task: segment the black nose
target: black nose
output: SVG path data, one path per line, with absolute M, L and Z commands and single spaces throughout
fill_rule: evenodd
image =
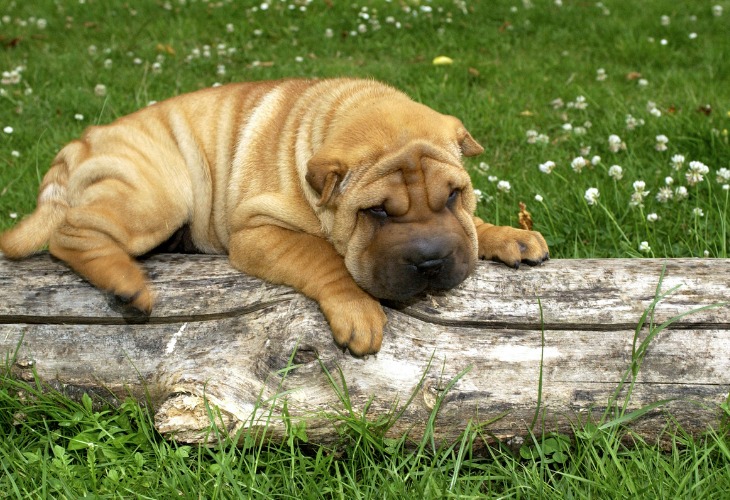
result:
M 444 259 L 430 259 L 415 265 L 419 272 L 430 278 L 438 275 L 441 271 L 443 267 L 444 263 Z

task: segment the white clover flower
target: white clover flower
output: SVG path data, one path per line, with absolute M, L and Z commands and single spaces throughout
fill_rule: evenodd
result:
M 107 91 L 107 89 L 105 85 L 101 84 L 97 84 L 94 89 L 94 94 L 97 96 L 102 97 L 106 95 Z
M 675 197 L 677 201 L 680 201 L 687 198 L 688 196 L 688 192 L 687 188 L 683 186 L 680 186 L 675 189 Z
M 544 173 L 546 174 L 550 174 L 556 166 L 555 162 L 548 160 L 548 161 L 539 165 L 539 170 Z
M 608 175 L 615 180 L 620 180 L 623 176 L 623 170 L 621 166 L 617 165 L 612 165 L 608 170 Z
M 646 187 L 645 182 L 641 180 L 636 180 L 633 184 L 634 193 L 632 193 L 629 204 L 629 206 L 634 207 L 643 207 L 643 202 L 645 197 L 649 195 L 650 191 L 646 191 Z
M 723 190 L 728 191 L 730 190 L 730 184 L 723 184 L 722 187 Z
M 581 95 L 578 95 L 575 100 L 574 105 L 575 109 L 584 110 L 588 107 L 588 104 L 585 97 Z
M 555 109 L 559 109 L 563 107 L 564 107 L 564 103 L 562 99 L 561 98 L 557 98 L 553 100 L 550 103 L 554 110 Z
M 660 41 L 660 45 L 664 46 L 668 45 L 668 40 L 666 39 L 661 39 Z
M 627 114 L 625 120 L 627 130 L 633 130 L 636 128 L 645 124 L 645 121 L 642 119 L 638 119 L 634 117 L 630 114 Z
M 714 5 L 712 8 L 712 12 L 713 16 L 718 17 L 722 16 L 723 12 L 723 8 L 722 6 L 718 4 L 719 5 Z
M 717 174 L 716 181 L 719 183 L 726 183 L 730 182 L 730 170 L 727 170 L 729 169 L 723 167 L 718 170 L 716 174 Z
M 151 66 L 152 73 L 157 74 L 161 73 L 162 69 L 162 65 L 159 61 L 155 61 Z M 140 65 L 141 63 L 141 59 L 139 63 Z M 135 64 L 137 64 L 136 61 Z
M 18 84 L 21 80 L 21 72 L 17 70 L 19 69 L 15 69 L 10 71 L 2 71 L 2 78 L 0 81 L 3 85 L 13 85 Z
M 504 180 L 500 180 L 497 184 L 497 190 L 498 190 L 504 193 L 508 193 L 510 191 L 511 187 L 510 183 L 508 181 Z
M 327 28 L 325 31 L 325 37 L 328 38 L 333 38 L 334 34 L 333 30 L 331 28 Z
M 596 80 L 599 81 L 605 81 L 607 78 L 607 74 L 604 68 L 598 68 L 596 72 Z
M 692 211 L 693 215 L 697 217 L 703 217 L 704 215 L 703 209 L 699 207 L 695 207 Z
M 571 123 L 565 123 L 562 125 L 562 129 L 566 131 L 572 131 L 573 127 Z
M 590 163 L 595 166 L 600 164 L 601 162 L 601 157 L 597 155 L 595 155 L 591 158 Z
M 265 3 L 261 3 L 259 7 L 260 10 L 264 11 L 268 10 L 269 6 L 269 4 L 264 2 Z
M 535 200 L 536 201 L 542 203 L 544 201 L 543 198 L 540 194 L 536 194 L 534 198 Z
M 661 117 L 662 113 L 661 112 L 658 108 L 653 108 L 649 113 L 653 116 L 659 118 L 657 117 Z
M 643 180 L 636 180 L 638 181 L 634 181 L 632 185 L 635 192 L 637 192 L 641 193 L 645 192 L 646 184 Z
M 669 16 L 667 15 L 662 15 L 660 19 L 660 22 L 662 26 L 669 26 L 671 21 Z
M 484 198 L 484 196 L 481 190 L 477 189 L 474 189 L 474 193 L 475 197 L 477 203 L 481 202 Z
M 636 192 L 632 193 L 630 198 L 629 205 L 631 207 L 643 207 L 643 201 L 644 197 L 643 193 L 639 192 Z
M 15 150 L 14 150 L 12 151 L 11 152 L 11 156 L 19 159 L 20 155 L 19 151 Z
M 656 200 L 660 203 L 665 203 L 669 201 L 669 200 L 673 198 L 673 192 L 671 187 L 667 186 L 662 186 L 664 187 L 660 187 L 656 196 Z
M 710 254 L 709 250 L 705 250 L 703 253 L 703 255 L 706 259 L 707 258 L 711 255 Z
M 496 176 L 491 175 L 487 177 L 488 181 L 493 183 L 498 181 L 499 180 L 497 176 Z
M 535 130 L 530 130 L 526 131 L 526 137 L 527 143 L 531 144 L 535 144 L 537 140 L 538 134 L 539 133 Z
M 637 85 L 640 87 L 647 87 L 649 84 L 648 80 L 644 78 L 640 78 L 637 82 Z
M 226 32 L 231 33 L 233 33 L 235 30 L 235 28 L 233 24 L 232 23 L 228 23 L 227 25 L 226 23 Z
M 651 247 L 649 245 L 647 241 L 642 241 L 639 246 L 638 248 L 640 252 L 647 253 L 651 251 Z
M 685 175 L 687 182 L 691 186 L 693 186 L 700 182 L 702 182 L 704 178 L 703 176 L 709 173 L 709 169 L 706 165 L 701 162 L 697 161 L 691 161 L 689 164 L 688 170 Z
M 581 156 L 574 158 L 571 163 L 571 167 L 575 173 L 580 173 L 584 167 L 588 165 L 589 162 L 584 158 Z
M 703 181 L 703 175 L 696 171 L 689 170 L 685 175 L 686 180 L 688 184 L 688 185 L 693 186 Z
M 476 168 L 477 172 L 481 174 L 485 174 L 489 171 L 490 167 L 486 162 L 480 162 Z
M 103 67 L 106 69 L 111 69 L 113 65 L 113 63 L 112 59 L 106 58 L 103 63 Z
M 599 190 L 596 188 L 592 187 L 587 189 L 584 195 L 584 197 L 589 206 L 590 205 L 595 205 L 598 201 L 598 199 L 600 195 Z
M 667 149 L 667 144 L 669 140 L 667 136 L 663 134 L 661 134 L 656 136 L 656 140 L 655 149 L 658 151 L 666 151 Z
M 88 54 L 91 56 L 95 56 L 97 53 L 97 47 L 94 45 L 90 45 L 87 49 Z
M 47 25 L 48 24 L 46 19 L 42 18 L 41 18 L 36 21 L 36 25 L 40 30 L 46 29 Z
M 573 129 L 573 133 L 576 135 L 585 135 L 587 132 L 586 128 L 582 126 L 578 126 Z
M 688 36 L 689 39 L 692 40 L 696 39 L 698 36 L 699 35 L 695 32 L 690 32 Z
M 579 151 L 580 151 L 580 155 L 584 157 L 589 156 L 591 151 L 591 145 L 585 146 L 582 145 Z
M 625 144 L 618 135 L 613 134 L 608 137 L 609 149 L 610 151 L 615 153 L 621 150 L 625 150 L 626 146 Z
M 6 134 L 12 134 L 14 129 L 10 126 L 6 126 L 3 128 L 3 132 Z
M 664 181 L 667 186 L 671 186 L 673 184 L 674 180 L 671 176 L 667 176 Z
M 18 216 L 19 215 L 15 212 L 13 212 L 9 214 L 9 217 L 12 219 L 16 219 Z
M 650 222 L 656 222 L 659 218 L 659 216 L 655 213 L 649 213 L 647 216 L 647 221 Z
M 549 136 L 545 134 L 539 134 L 536 139 L 536 143 L 541 144 L 548 144 L 549 142 Z
M 685 157 L 680 154 L 676 154 L 672 156 L 671 160 L 671 164 L 675 171 L 676 170 L 680 170 L 682 167 L 685 161 Z
M 74 116 L 74 119 L 78 121 L 83 121 L 84 119 L 84 115 L 80 113 L 76 113 Z

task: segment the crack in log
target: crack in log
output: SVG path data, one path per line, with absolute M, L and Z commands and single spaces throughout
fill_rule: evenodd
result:
M 0 316 L 0 324 L 65 325 L 95 325 L 162 324 L 195 323 L 224 320 L 248 315 L 292 300 L 291 298 L 283 298 L 216 313 L 198 313 L 191 315 L 154 316 L 148 317 L 138 314 L 123 315 L 116 317 L 67 316 L 10 315 Z M 515 322 L 480 320 L 446 319 L 420 313 L 414 310 L 398 310 L 394 313 L 410 317 L 422 322 L 444 327 L 485 330 L 544 331 L 575 331 L 598 332 L 636 330 L 637 323 L 588 324 L 584 323 L 545 323 Z M 667 327 L 666 330 L 730 330 L 730 323 L 684 322 L 677 322 Z M 649 327 L 644 326 L 643 331 Z
M 543 329 L 547 331 L 576 331 L 599 332 L 626 330 L 636 330 L 638 323 L 612 323 L 608 324 L 566 323 L 554 323 L 546 322 L 541 325 L 539 322 L 521 322 L 451 319 L 446 319 L 421 313 L 411 309 L 398 311 L 399 313 L 423 322 L 445 327 L 472 328 L 483 330 L 500 330 L 539 331 Z M 667 330 L 726 330 L 730 328 L 730 323 L 684 322 L 678 321 L 666 327 Z M 648 330 L 650 325 L 646 324 L 641 331 Z
M 214 313 L 197 313 L 193 315 L 153 316 L 148 317 L 141 314 L 132 313 L 116 317 L 70 316 L 4 315 L 0 317 L 0 324 L 62 325 L 117 325 L 140 324 L 150 325 L 161 324 L 191 323 L 223 320 L 242 316 L 260 311 L 285 302 L 291 299 L 279 299 L 259 303 L 245 307 L 233 309 L 224 312 Z

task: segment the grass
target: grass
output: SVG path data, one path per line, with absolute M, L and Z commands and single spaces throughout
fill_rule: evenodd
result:
M 726 41 L 730 3 L 716 0 L 725 11 L 716 16 L 711 3 L 658 0 L 638 4 L 630 0 L 533 2 L 460 0 L 341 2 L 277 0 L 249 2 L 189 0 L 110 2 L 98 0 L 0 2 L 0 71 L 6 72 L 0 85 L 0 229 L 7 228 L 34 208 L 37 186 L 57 150 L 91 124 L 107 122 L 156 100 L 221 82 L 288 77 L 364 76 L 389 82 L 436 109 L 460 117 L 487 152 L 467 164 L 481 193 L 480 216 L 500 224 L 517 224 L 518 202 L 526 202 L 538 229 L 548 238 L 553 258 L 728 256 L 730 163 L 730 44 Z M 629 435 L 635 446 L 625 447 L 626 431 L 622 425 L 576 429 L 575 438 L 536 435 L 517 456 L 505 448 L 491 448 L 487 457 L 472 456 L 465 445 L 433 451 L 425 442 L 414 450 L 383 440 L 347 415 L 349 433 L 338 448 L 316 448 L 297 442 L 235 447 L 229 440 L 211 448 L 182 446 L 159 439 L 145 410 L 131 400 L 117 409 L 97 409 L 3 375 L 0 381 L 0 496 L 281 497 L 551 497 L 723 498 L 730 489 L 730 442 L 721 432 L 694 439 L 679 432 L 668 436 L 668 451 Z M 708 166 L 701 182 L 687 182 L 691 160 Z M 576 173 L 570 163 L 578 156 L 601 159 Z M 627 147 L 612 153 L 608 136 L 617 134 Z M 484 438 L 477 429 L 466 429 L 461 444 Z M 441 54 L 453 58 L 453 65 L 435 66 L 431 61 Z M 672 198 L 662 202 L 655 197 L 663 187 L 671 187 Z M 530 130 L 548 137 L 546 142 L 528 143 Z M 557 164 L 549 175 L 537 168 L 549 160 Z M 658 135 L 668 137 L 665 152 L 656 149 Z M 622 166 L 621 179 L 608 175 L 612 165 Z M 636 195 L 635 181 L 644 181 L 646 196 Z M 678 153 L 686 158 L 677 170 L 670 160 Z M 628 114 L 642 125 L 627 129 Z M 679 199 L 677 187 L 687 188 L 687 198 Z M 599 196 L 586 198 L 588 188 L 596 188 Z

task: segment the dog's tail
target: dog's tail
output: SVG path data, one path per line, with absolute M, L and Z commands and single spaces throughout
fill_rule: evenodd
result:
M 9 259 L 21 259 L 42 249 L 48 242 L 55 229 L 64 221 L 66 212 L 68 208 L 67 191 L 69 172 L 69 166 L 77 163 L 80 155 L 85 155 L 86 145 L 81 141 L 74 141 L 62 149 L 55 158 L 51 167 L 44 177 L 40 187 L 35 211 L 25 218 L 13 228 L 0 235 L 0 251 Z

